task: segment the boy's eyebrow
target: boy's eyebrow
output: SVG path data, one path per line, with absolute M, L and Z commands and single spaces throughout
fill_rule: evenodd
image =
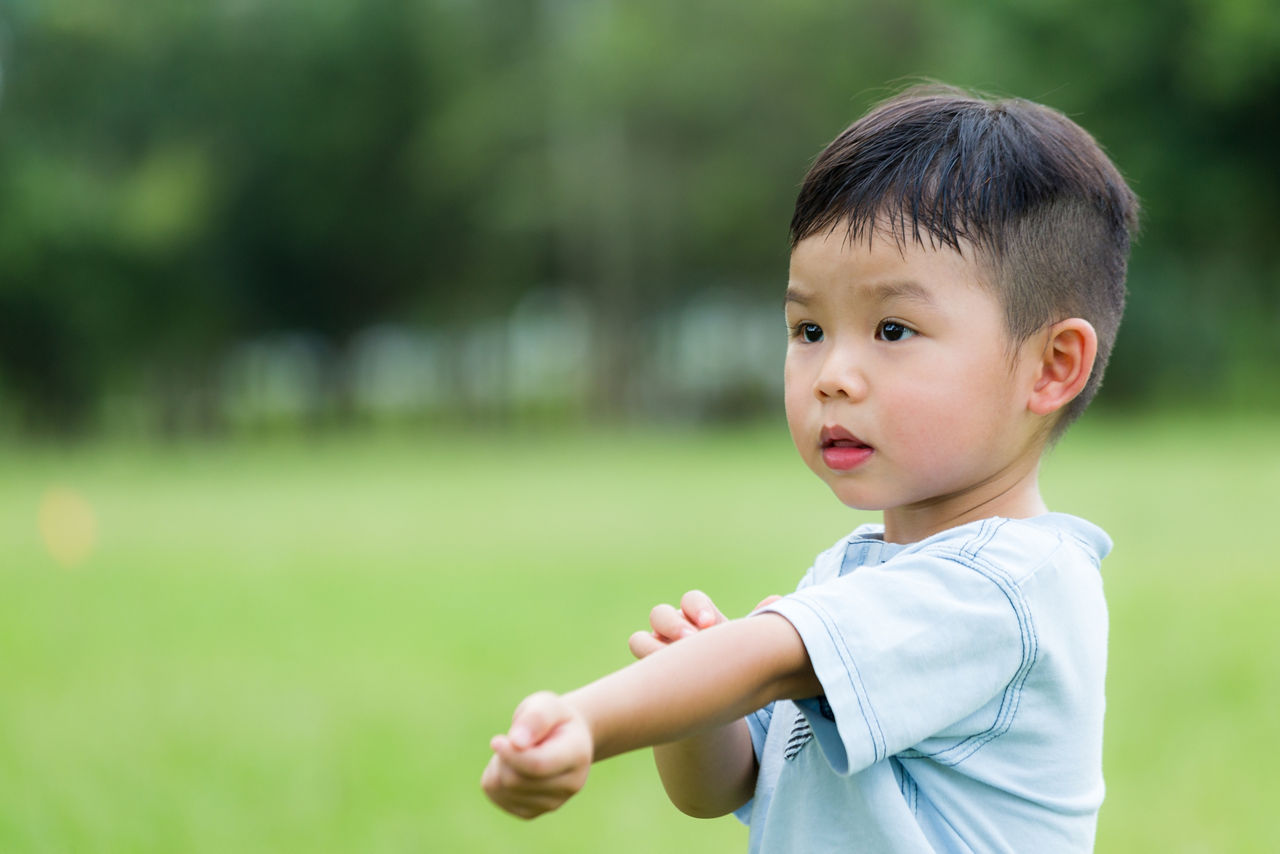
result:
M 867 287 L 878 301 L 887 301 L 893 299 L 904 299 L 931 305 L 936 301 L 934 296 L 929 289 L 913 280 L 894 280 L 874 284 Z
M 903 299 L 931 305 L 935 303 L 936 299 L 929 289 L 915 281 L 907 279 L 872 283 L 861 287 L 870 298 L 880 303 L 894 299 Z M 786 291 L 784 304 L 794 303 L 805 307 L 813 301 L 809 293 L 790 285 Z
M 784 304 L 797 303 L 795 304 L 806 305 L 810 302 L 808 295 L 801 291 L 793 287 L 788 287 L 785 295 Z

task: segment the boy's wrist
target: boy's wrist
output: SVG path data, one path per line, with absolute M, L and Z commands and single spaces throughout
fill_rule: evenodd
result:
M 596 762 L 598 758 L 596 749 L 597 737 L 590 718 L 580 709 L 566 699 L 565 704 L 571 712 L 571 718 L 567 723 L 578 731 L 585 743 L 581 745 L 581 755 L 588 767 Z

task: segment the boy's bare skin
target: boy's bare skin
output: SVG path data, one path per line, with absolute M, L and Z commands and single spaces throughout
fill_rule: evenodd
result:
M 843 227 L 802 240 L 792 252 L 786 302 L 787 325 L 791 332 L 784 377 L 786 411 L 792 437 L 804 461 L 847 507 L 883 511 L 886 541 L 910 543 L 967 522 L 995 516 L 1025 518 L 1046 512 L 1037 483 L 1038 466 L 1055 413 L 1083 389 L 1094 359 L 1097 338 L 1089 322 L 1071 317 L 1046 327 L 1018 345 L 1010 341 L 1001 306 L 970 246 L 962 253 L 910 243 L 902 247 L 884 235 L 851 244 Z
M 690 758 L 696 766 L 709 752 L 726 765 L 728 776 L 713 787 L 710 800 L 738 800 L 730 809 L 745 803 L 754 784 L 755 768 L 749 737 L 744 745 L 723 733 L 735 730 L 743 716 L 780 698 L 813 696 L 821 691 L 799 636 L 786 619 L 769 613 L 752 618 L 728 622 L 686 638 L 682 643 L 655 652 L 630 666 L 561 697 L 547 691 L 529 696 L 517 709 L 510 731 L 491 740 L 494 756 L 483 774 L 482 785 L 496 805 L 527 819 L 557 808 L 584 785 L 590 763 L 632 750 L 698 736 L 677 771 L 687 773 Z M 711 744 L 728 750 L 701 749 Z
M 1046 512 L 1037 483 L 1038 464 L 1058 413 L 1086 385 L 1097 348 L 1095 329 L 1084 319 L 1064 317 L 1015 346 L 1004 329 L 999 302 L 973 254 L 895 241 L 883 236 L 851 243 L 839 227 L 799 241 L 792 255 L 787 297 L 788 347 L 785 376 L 787 418 L 794 441 L 804 460 L 848 507 L 883 511 L 887 541 L 914 542 L 965 522 L 995 516 L 1026 518 Z M 704 593 L 687 593 L 678 609 L 660 605 L 650 614 L 652 632 L 633 635 L 629 645 L 641 661 L 569 694 L 536 693 L 519 705 L 508 734 L 495 736 L 482 784 L 492 801 L 526 819 L 556 808 L 583 787 L 591 761 L 653 745 L 664 786 L 677 807 L 696 816 L 722 815 L 744 804 L 752 795 L 757 768 L 744 716 L 778 699 L 805 699 L 822 693 L 801 639 L 786 618 L 768 612 L 727 622 Z
M 744 804 L 752 794 L 757 767 L 748 729 L 743 718 L 721 727 L 705 731 L 682 741 L 654 746 L 654 755 L 660 778 L 671 802 L 688 815 L 699 818 L 720 817 Z M 642 658 L 672 643 L 728 621 L 707 594 L 695 589 L 683 595 L 678 609 L 666 604 L 657 605 L 650 614 L 651 632 L 636 632 L 630 637 L 629 646 L 636 658 Z M 781 598 L 773 594 L 758 604 L 756 611 Z

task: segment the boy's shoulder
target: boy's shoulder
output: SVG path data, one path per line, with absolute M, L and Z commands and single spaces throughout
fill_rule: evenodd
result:
M 936 559 L 968 565 L 980 563 L 1013 575 L 1015 582 L 1030 575 L 1064 549 L 1069 551 L 1074 561 L 1085 561 L 1097 569 L 1112 547 L 1112 541 L 1100 527 L 1080 517 L 1063 513 L 1048 513 L 1024 519 L 992 517 L 950 528 L 914 543 L 902 544 L 884 542 L 882 525 L 863 524 L 818 555 L 801 586 L 807 586 L 831 580 L 861 567 L 895 563 L 921 559 Z
M 1112 541 L 1100 527 L 1082 518 L 1064 513 L 1046 513 L 1038 516 L 1019 519 L 1000 517 L 992 517 L 951 528 L 903 548 L 897 556 L 925 553 L 944 555 L 957 555 L 963 558 L 981 558 L 992 563 L 1022 566 L 1029 570 L 1035 567 L 1038 559 L 1044 559 L 1064 548 L 1073 550 L 1097 567 L 1112 548 Z

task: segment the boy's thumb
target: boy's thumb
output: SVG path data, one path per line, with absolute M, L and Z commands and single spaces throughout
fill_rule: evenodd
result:
M 558 696 L 552 692 L 544 691 L 528 696 L 516 709 L 508 736 L 512 746 L 518 749 L 526 749 L 539 743 L 563 721 L 562 704 Z

